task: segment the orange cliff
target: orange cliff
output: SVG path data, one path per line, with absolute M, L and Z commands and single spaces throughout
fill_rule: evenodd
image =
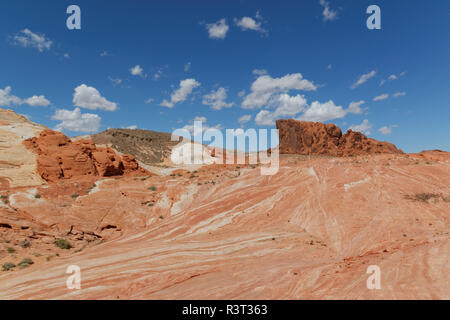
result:
M 39 136 L 24 140 L 25 146 L 32 150 L 38 155 L 37 160 L 37 170 L 40 176 L 45 180 L 49 182 L 55 182 L 61 179 L 70 179 L 75 177 L 88 176 L 97 176 L 102 177 L 124 175 L 149 174 L 146 170 L 140 167 L 134 156 L 126 154 L 121 157 L 110 148 L 97 147 L 91 140 L 79 140 L 74 142 L 62 133 L 47 129 L 41 132 Z
M 362 133 L 349 130 L 343 135 L 341 129 L 332 123 L 326 124 L 315 122 L 307 122 L 290 119 L 288 120 L 276 120 L 276 126 L 279 131 L 279 152 L 282 154 L 323 155 L 336 156 L 350 156 L 376 154 L 403 154 L 402 150 L 396 148 L 396 146 L 388 142 L 381 142 L 374 139 L 368 138 Z

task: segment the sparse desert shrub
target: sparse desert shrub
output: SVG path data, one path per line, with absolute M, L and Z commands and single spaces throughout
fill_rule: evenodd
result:
M 79 194 L 75 193 L 76 194 L 72 194 L 71 197 L 74 198 L 74 199 L 79 197 Z
M 40 199 L 41 197 L 41 195 L 39 194 L 35 194 L 34 198 L 35 196 L 35 199 Z
M 450 202 L 450 197 L 446 197 L 442 196 L 442 200 L 445 202 Z
M 68 249 L 72 248 L 71 244 L 65 239 L 58 239 L 55 241 L 55 245 L 60 248 L 63 249 Z
M 439 194 L 431 193 L 418 193 L 413 196 L 407 195 L 405 195 L 405 199 L 418 201 L 423 202 L 427 202 L 431 199 L 433 198 L 436 199 L 440 197 L 440 195 Z
M 20 245 L 22 248 L 26 248 L 30 247 L 31 244 L 29 240 L 27 239 L 23 240 L 20 244 Z
M 9 247 L 6 249 L 8 253 L 13 253 L 17 251 L 13 248 L 11 247 L 10 247 Z
M 2 266 L 2 270 L 5 271 L 9 271 L 9 270 L 14 268 L 17 266 L 13 263 L 9 262 L 5 263 Z
M 21 268 L 25 268 L 33 264 L 34 262 L 29 258 L 24 258 L 19 264 L 18 262 L 18 267 Z
M 147 188 L 152 191 L 156 191 L 158 189 L 154 186 L 150 186 L 152 187 Z

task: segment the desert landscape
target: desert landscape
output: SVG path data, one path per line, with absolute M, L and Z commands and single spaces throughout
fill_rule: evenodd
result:
M 336 125 L 292 120 L 278 120 L 280 161 L 278 173 L 272 175 L 261 175 L 260 168 L 264 164 L 207 164 L 188 167 L 171 163 L 170 153 L 175 145 L 168 134 L 146 130 L 110 129 L 100 134 L 72 138 L 31 121 L 11 110 L 0 109 L 0 287 L 0 299 L 450 299 L 450 153 L 438 149 L 408 155 L 389 142 L 379 142 L 351 129 L 344 134 Z M 66 287 L 67 268 L 72 265 L 80 266 L 81 274 L 81 290 L 71 290 Z M 381 289 L 369 291 L 367 268 L 373 265 L 379 266 L 381 273 Z M 216 159 L 220 153 L 205 146 L 204 152 Z

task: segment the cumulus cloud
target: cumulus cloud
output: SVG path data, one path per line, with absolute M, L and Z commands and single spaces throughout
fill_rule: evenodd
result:
M 235 18 L 234 21 L 237 26 L 241 28 L 241 30 L 245 31 L 249 30 L 256 31 L 264 33 L 267 31 L 261 27 L 262 25 L 262 21 L 261 23 L 262 18 L 258 11 L 255 17 L 255 19 L 251 17 L 246 16 L 239 19 Z
M 22 30 L 13 37 L 13 44 L 28 48 L 29 47 L 38 49 L 39 52 L 42 52 L 51 48 L 53 42 L 47 38 L 44 34 L 39 35 L 26 28 Z
M 135 66 L 129 69 L 130 73 L 134 76 L 146 77 L 148 75 L 144 74 L 144 69 L 138 65 Z
M 389 94 L 385 94 L 387 93 L 383 94 L 382 94 L 373 98 L 373 101 L 380 101 L 385 100 L 389 98 Z
M 288 74 L 280 78 L 273 78 L 268 75 L 259 76 L 253 83 L 251 87 L 251 91 L 244 99 L 241 106 L 245 109 L 253 109 L 260 108 L 267 105 L 270 101 L 278 98 L 277 96 L 281 93 L 286 93 L 291 90 L 313 91 L 317 89 L 317 86 L 307 79 L 303 79 L 303 74 L 297 73 L 295 74 Z
M 72 111 L 64 109 L 58 109 L 52 117 L 53 120 L 62 121 L 56 125 L 55 130 L 60 131 L 67 130 L 75 132 L 82 132 L 89 133 L 98 131 L 100 127 L 101 118 L 97 115 L 88 113 L 82 114 L 79 107 Z
M 323 122 L 328 121 L 334 119 L 343 118 L 348 113 L 340 106 L 336 106 L 332 100 L 327 101 L 329 102 L 321 103 L 315 100 L 308 109 L 298 118 L 298 120 L 307 121 L 316 121 Z
M 248 114 L 249 115 L 244 115 L 240 117 L 239 116 L 238 123 L 241 125 L 243 125 L 251 120 L 252 116 Z
M 145 103 L 148 104 L 152 103 L 154 100 L 153 98 L 150 98 L 146 100 Z
M 353 125 L 348 128 L 352 130 L 353 131 L 360 132 L 364 134 L 368 135 L 372 132 L 371 131 L 372 126 L 367 119 L 365 119 L 361 124 L 357 125 Z
M 171 108 L 177 103 L 185 101 L 190 94 L 192 93 L 193 89 L 201 85 L 200 84 L 200 83 L 194 79 L 193 78 L 189 78 L 181 81 L 180 82 L 179 88 L 172 93 L 170 101 L 167 101 L 165 98 L 161 104 L 159 105 Z
M 361 75 L 359 79 L 351 86 L 351 89 L 354 89 L 366 82 L 366 81 L 370 79 L 376 75 L 376 71 L 374 70 L 373 70 L 369 72 L 369 73 Z
M 229 27 L 226 22 L 226 21 L 225 17 L 215 23 L 207 24 L 206 25 L 207 30 L 209 34 L 209 38 L 220 39 L 224 39 L 229 29 Z
M 70 59 L 70 55 L 67 53 L 66 53 L 62 56 L 66 59 Z
M 324 22 L 325 21 L 330 21 L 334 20 L 338 18 L 337 11 L 330 8 L 329 2 L 324 0 L 320 0 L 319 2 L 320 4 L 323 8 L 323 12 L 322 13 Z
M 131 129 L 133 130 L 137 129 L 137 125 L 131 125 L 124 128 L 127 129 Z
M 11 88 L 12 87 L 8 86 L 4 88 L 6 89 L 0 89 L 0 106 L 20 105 L 21 103 L 22 105 L 22 100 L 18 97 L 11 94 Z
M 12 87 L 8 86 L 3 89 L 0 89 L 0 106 L 7 106 L 27 104 L 32 107 L 39 106 L 47 106 L 51 104 L 51 102 L 47 99 L 46 99 L 44 95 L 38 95 L 40 96 L 35 95 L 29 98 L 25 99 L 24 100 L 16 96 L 11 94 L 11 88 Z
M 112 54 L 108 53 L 108 51 L 104 50 L 100 55 L 102 57 L 109 56 Z
M 247 92 L 244 90 L 242 90 L 238 92 L 238 97 L 242 98 L 245 94 Z
M 397 80 L 402 77 L 406 74 L 406 72 L 401 72 L 399 75 L 391 74 L 387 79 L 383 79 L 380 83 L 379 85 L 382 86 L 384 83 L 389 82 L 396 80 Z
M 406 92 L 396 92 L 396 94 L 395 92 L 393 96 L 395 97 L 395 98 L 403 96 L 407 95 L 406 94 Z
M 390 135 L 392 133 L 392 129 L 398 126 L 396 125 L 391 125 L 389 126 L 385 126 L 378 129 L 380 130 L 378 130 L 381 134 L 386 135 Z
M 274 103 L 277 107 L 274 111 L 262 110 L 257 114 L 255 118 L 255 122 L 257 125 L 266 126 L 274 125 L 276 119 L 283 117 L 291 117 L 306 109 L 307 105 L 307 101 L 304 96 L 299 94 L 295 96 L 291 96 L 285 93 L 279 95 Z
M 203 98 L 202 103 L 205 105 L 209 105 L 212 109 L 216 110 L 220 110 L 223 108 L 229 108 L 233 106 L 232 102 L 228 103 L 225 101 L 227 97 L 226 89 L 222 87 L 220 87 L 215 91 L 203 96 Z
M 76 88 L 73 97 L 73 101 L 74 105 L 84 108 L 93 110 L 98 109 L 109 111 L 113 111 L 117 110 L 117 103 L 111 102 L 102 96 L 96 88 L 92 87 L 82 84 Z
M 35 95 L 31 97 L 24 100 L 23 102 L 31 106 L 47 106 L 51 104 L 51 102 L 42 95 L 38 96 Z
M 352 102 L 350 103 L 348 109 L 347 107 L 347 111 L 348 113 L 357 114 L 362 114 L 363 112 L 362 108 L 361 107 L 365 102 L 366 101 L 362 100 L 357 102 Z

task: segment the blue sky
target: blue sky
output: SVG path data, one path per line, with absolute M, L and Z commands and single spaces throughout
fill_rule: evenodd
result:
M 351 127 L 364 132 L 375 139 L 391 141 L 408 153 L 437 148 L 450 151 L 450 38 L 450 1 L 363 1 L 338 0 L 276 1 L 41 1 L 3 0 L 0 5 L 0 106 L 28 116 L 31 120 L 63 131 L 70 136 L 102 131 L 111 127 L 134 127 L 169 132 L 177 128 L 190 127 L 195 119 L 206 120 L 204 127 L 229 128 L 274 128 L 273 119 L 286 118 L 337 123 L 344 131 Z M 68 30 L 66 26 L 66 7 L 76 3 L 81 9 L 81 30 Z M 368 30 L 366 8 L 375 3 L 381 8 L 381 30 Z

